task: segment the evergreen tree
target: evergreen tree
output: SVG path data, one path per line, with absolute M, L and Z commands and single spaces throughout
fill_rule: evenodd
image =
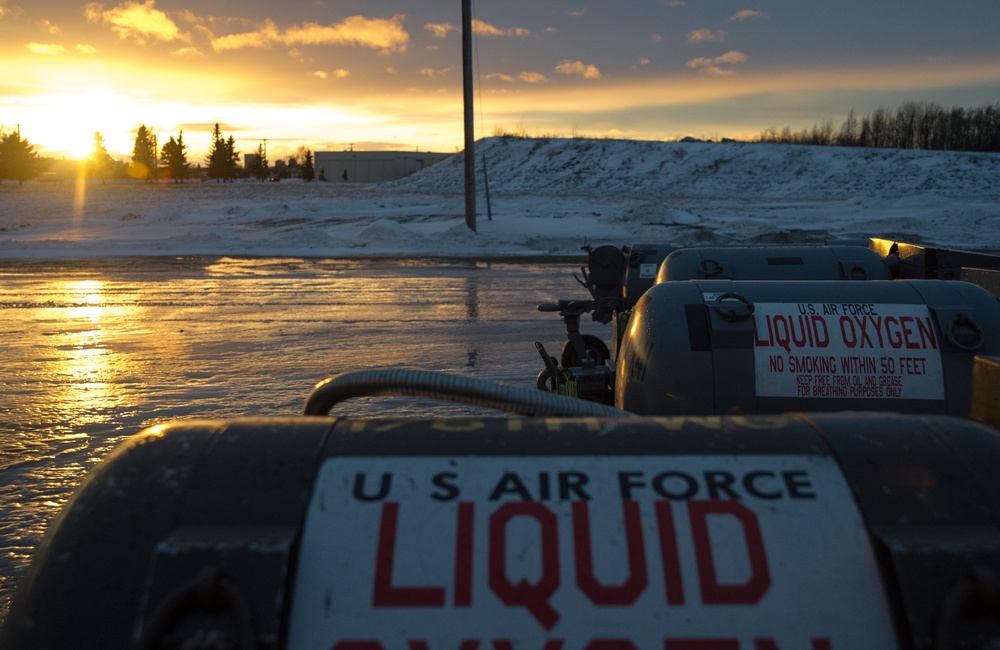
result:
M 226 140 L 224 148 L 225 162 L 224 168 L 225 170 L 225 178 L 231 181 L 239 175 L 239 152 L 235 150 L 235 141 L 232 135 Z
M 313 158 L 313 153 L 309 150 L 307 150 L 304 155 L 304 161 L 302 166 L 301 177 L 303 179 L 307 182 L 311 182 L 314 178 L 315 174 Z
M 142 179 L 150 182 L 156 178 L 156 147 L 155 136 L 147 130 L 146 126 L 142 124 L 137 129 L 132 156 L 133 166 L 129 173 L 135 178 Z
M 257 152 L 249 157 L 247 172 L 252 176 L 262 181 L 267 179 L 269 172 L 269 165 L 263 144 L 259 144 Z
M 215 123 L 212 138 L 206 162 L 207 162 L 206 175 L 218 182 L 230 182 L 238 175 L 239 165 L 239 154 L 235 149 L 235 140 L 231 134 L 227 140 L 223 138 L 219 123 Z
M 108 152 L 105 146 L 103 137 L 100 132 L 95 132 L 94 137 L 94 141 L 92 150 L 86 162 L 88 173 L 101 179 L 102 184 L 105 184 L 107 178 L 111 173 L 115 162 Z
M 181 130 L 176 141 L 172 135 L 169 140 L 163 147 L 161 151 L 161 156 L 165 163 L 169 176 L 177 183 L 183 182 L 187 174 L 189 164 L 186 158 L 186 146 L 183 142 L 183 133 Z
M 37 175 L 38 165 L 38 158 L 33 146 L 28 143 L 27 139 L 22 139 L 19 132 L 10 132 L 0 137 L 0 183 L 5 178 L 18 181 L 19 186 L 26 180 L 33 178 Z
M 222 136 L 219 123 L 216 123 L 212 134 L 212 138 L 207 158 L 207 176 L 214 179 L 218 182 L 225 180 L 227 177 L 227 171 L 228 167 L 227 163 L 228 157 L 226 151 L 226 143 Z

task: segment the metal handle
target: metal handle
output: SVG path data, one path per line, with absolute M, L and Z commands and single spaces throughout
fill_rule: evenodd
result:
M 983 346 L 985 339 L 985 335 L 982 329 L 972 320 L 965 315 L 960 313 L 955 316 L 948 327 L 946 335 L 949 342 L 954 346 L 962 350 L 969 351 L 974 351 L 979 349 Z M 966 338 L 970 330 L 974 337 L 973 342 L 966 343 L 958 337 Z M 956 330 L 964 330 L 966 334 L 961 334 Z
M 706 277 L 710 277 L 718 275 L 722 273 L 724 269 L 722 264 L 714 260 L 703 260 L 700 264 L 700 270 Z
M 717 297 L 714 304 L 714 308 L 717 313 L 729 322 L 735 322 L 739 319 L 751 316 L 755 310 L 753 303 L 746 298 L 736 293 L 723 293 Z M 722 305 L 723 301 L 731 299 L 735 300 L 746 306 L 746 312 L 738 312 L 733 308 L 727 308 Z
M 215 567 L 206 565 L 198 576 L 171 593 L 159 607 L 142 631 L 136 647 L 141 650 L 150 650 L 157 647 L 160 639 L 190 616 L 200 612 L 217 612 L 228 613 L 236 619 L 239 641 L 231 646 L 244 650 L 251 650 L 257 646 L 252 620 L 254 615 L 246 598 L 232 580 Z M 188 646 L 184 647 L 207 647 L 203 646 Z
M 848 279 L 852 280 L 861 281 L 868 280 L 868 273 L 866 269 L 862 266 L 858 264 L 854 264 L 853 267 L 848 275 Z

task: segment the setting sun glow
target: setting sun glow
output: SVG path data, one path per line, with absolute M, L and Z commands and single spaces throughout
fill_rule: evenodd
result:
M 129 124 L 135 109 L 129 105 L 115 91 L 102 89 L 70 94 L 57 94 L 36 96 L 36 119 L 45 125 L 45 138 L 53 147 L 63 150 L 67 158 L 82 159 L 89 155 L 93 147 L 95 132 L 104 134 L 106 148 L 122 151 L 130 147 L 129 133 L 119 133 L 121 124 Z
M 191 163 L 203 161 L 215 122 L 248 154 L 265 142 L 272 160 L 304 147 L 316 150 L 412 149 L 453 152 L 462 146 L 461 3 L 420 0 L 375 8 L 339 0 L 278 5 L 266 1 L 189 3 L 185 0 L 128 0 L 103 3 L 67 0 L 39 3 L 0 0 L 0 50 L 6 65 L 0 93 L 0 130 L 19 130 L 45 157 L 77 159 L 87 156 L 99 131 L 109 152 L 120 161 L 130 159 L 136 130 L 141 123 L 164 141 L 183 132 Z M 652 139 L 751 137 L 771 127 L 807 128 L 825 120 L 841 121 L 852 108 L 860 113 L 913 101 L 970 107 L 995 102 L 1000 76 L 1000 45 L 990 27 L 1000 21 L 1000 3 L 959 3 L 943 11 L 939 2 L 916 0 L 903 16 L 890 7 L 857 0 L 834 6 L 789 5 L 768 11 L 656 0 L 636 0 L 625 13 L 610 4 L 585 1 L 568 11 L 521 0 L 475 7 L 476 138 L 506 131 L 537 135 Z

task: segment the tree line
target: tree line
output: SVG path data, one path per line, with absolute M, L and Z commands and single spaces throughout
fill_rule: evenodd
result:
M 188 158 L 182 130 L 158 148 L 157 136 L 142 123 L 137 129 L 130 163 L 117 162 L 107 151 L 101 132 L 95 133 L 91 151 L 84 163 L 85 175 L 98 178 L 103 182 L 112 177 L 137 179 L 152 182 L 163 180 L 181 183 L 195 174 L 200 178 L 214 179 L 218 182 L 231 182 L 236 178 L 251 176 L 261 180 L 269 178 L 271 173 L 263 143 L 259 146 L 257 152 L 248 156 L 246 169 L 239 167 L 240 155 L 233 136 L 223 137 L 220 126 L 216 122 L 204 168 L 199 164 L 194 169 Z M 44 161 L 39 157 L 33 145 L 18 132 L 0 133 L 0 182 L 6 178 L 20 183 L 38 177 L 45 169 Z M 299 176 L 308 182 L 315 179 L 315 171 L 312 151 L 305 149 L 301 166 L 294 157 L 289 160 L 289 166 L 300 167 Z
M 879 106 L 874 112 L 859 117 L 851 110 L 838 130 L 834 128 L 831 120 L 794 133 L 788 126 L 779 131 L 772 128 L 765 130 L 759 138 L 760 142 L 771 143 L 885 148 L 964 151 L 973 152 L 1000 152 L 1000 103 L 971 108 L 955 107 L 948 109 L 934 103 L 908 102 L 894 110 Z

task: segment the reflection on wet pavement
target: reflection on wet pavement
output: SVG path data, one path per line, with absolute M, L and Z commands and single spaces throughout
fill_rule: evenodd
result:
M 48 524 L 91 468 L 122 440 L 148 426 L 178 418 L 300 414 L 309 389 L 324 378 L 351 370 L 399 366 L 446 371 L 530 387 L 541 365 L 532 342 L 538 339 L 556 351 L 563 343 L 562 324 L 550 314 L 540 314 L 534 307 L 555 297 L 584 297 L 572 277 L 573 265 L 500 262 L 361 261 L 282 259 L 135 258 L 120 261 L 61 263 L 4 263 L 0 268 L 0 332 L 3 338 L 3 400 L 0 416 L 0 617 L 5 613 L 16 582 Z M 471 407 L 400 399 L 356 399 L 338 407 L 338 414 L 359 416 L 384 414 L 449 415 L 479 412 Z

